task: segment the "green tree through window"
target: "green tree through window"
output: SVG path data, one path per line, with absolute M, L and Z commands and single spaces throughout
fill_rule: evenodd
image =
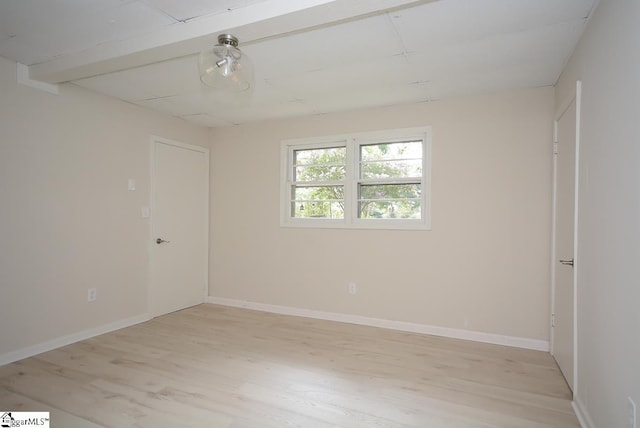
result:
M 421 210 L 422 149 L 422 141 L 401 142 L 360 145 L 360 163 L 358 193 L 358 217 L 363 218 L 420 218 Z
M 294 151 L 294 169 L 293 174 L 296 184 L 292 190 L 292 212 L 295 217 L 310 218 L 344 218 L 344 182 L 346 175 L 346 147 L 331 147 L 327 148 L 299 150 Z

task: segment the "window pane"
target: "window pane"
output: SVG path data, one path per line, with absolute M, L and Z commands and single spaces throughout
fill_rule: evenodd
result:
M 344 186 L 294 186 L 294 190 L 293 199 L 297 201 L 306 201 L 329 200 L 344 200 Z
M 344 186 L 294 186 L 292 190 L 292 202 L 291 211 L 293 217 L 306 218 L 327 218 L 340 219 L 344 218 Z
M 315 181 L 338 180 L 344 180 L 346 173 L 346 147 L 335 147 L 331 148 L 325 148 L 298 150 L 294 151 L 294 181 Z
M 294 151 L 294 165 L 300 165 L 317 164 L 319 160 L 324 164 L 328 159 L 332 162 L 345 163 L 346 159 L 346 147 L 341 147 L 309 149 L 297 150 Z
M 382 161 L 366 163 L 361 163 L 361 178 L 368 179 L 385 178 L 422 177 L 422 160 L 418 159 L 419 160 L 408 160 L 386 161 Z
M 360 178 L 365 179 L 382 179 L 389 178 L 422 177 L 422 141 L 412 141 L 408 142 L 388 143 L 360 145 Z
M 359 185 L 359 197 L 361 200 L 374 199 L 372 200 L 381 199 L 405 199 L 420 198 L 421 194 L 421 185 L 417 183 L 415 184 L 395 184 L 373 185 Z
M 363 219 L 421 219 L 421 204 L 420 200 L 399 200 L 389 201 L 380 200 L 376 201 L 359 201 L 359 217 Z
M 346 173 L 346 165 L 311 165 L 309 166 L 297 166 L 295 169 L 294 181 L 302 182 L 307 181 L 333 181 L 344 180 Z
M 422 158 L 422 141 L 415 141 L 392 143 L 384 143 L 364 145 L 361 146 L 361 161 L 365 162 L 385 160 L 397 160 L 420 159 Z
M 342 204 L 335 201 L 316 201 L 311 203 L 294 203 L 293 208 L 292 206 L 293 217 L 298 218 L 314 218 L 337 219 L 344 219 L 344 212 Z

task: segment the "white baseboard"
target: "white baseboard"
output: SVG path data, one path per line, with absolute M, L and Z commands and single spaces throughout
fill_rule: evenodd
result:
M 287 315 L 349 323 L 423 334 L 432 335 L 514 347 L 549 352 L 549 341 L 486 333 L 460 329 L 449 328 L 399 321 L 368 317 L 356 315 L 336 313 L 253 302 L 218 297 L 208 296 L 205 302 L 209 303 Z
M 85 330 L 69 335 L 57 338 L 38 344 L 0 355 L 0 366 L 7 364 L 64 346 L 100 335 L 147 321 L 151 319 L 149 314 L 142 315 L 121 320 L 101 326 Z
M 221 305 L 295 316 L 370 326 L 402 331 L 460 339 L 542 351 L 548 352 L 549 348 L 549 341 L 493 334 L 460 329 L 456 329 L 355 315 L 329 312 L 231 299 L 208 296 L 205 302 Z M 0 366 L 7 364 L 80 341 L 147 321 L 151 319 L 150 314 L 143 314 L 138 316 L 125 319 L 44 342 L 0 355 Z M 583 428 L 594 428 L 588 416 L 580 402 L 574 402 L 573 406 Z
M 585 408 L 583 403 L 577 398 L 572 402 L 572 406 L 575 413 L 582 428 L 594 428 L 596 427 Z

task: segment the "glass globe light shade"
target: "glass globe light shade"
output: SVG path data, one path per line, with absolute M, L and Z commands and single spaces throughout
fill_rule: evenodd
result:
M 218 44 L 211 48 L 200 53 L 198 62 L 201 81 L 206 85 L 222 90 L 236 92 L 240 92 L 253 89 L 254 84 L 253 69 L 252 65 L 248 57 L 241 52 L 237 47 L 238 42 L 237 38 L 227 34 L 223 34 L 218 37 Z

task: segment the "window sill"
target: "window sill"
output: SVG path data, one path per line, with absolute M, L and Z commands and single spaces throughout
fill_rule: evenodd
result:
M 325 229 L 339 229 L 362 230 L 400 230 L 431 231 L 431 225 L 421 220 L 364 220 L 348 223 L 344 220 L 310 219 L 306 218 L 304 219 L 288 219 L 281 222 L 280 226 L 287 228 L 302 228 Z

